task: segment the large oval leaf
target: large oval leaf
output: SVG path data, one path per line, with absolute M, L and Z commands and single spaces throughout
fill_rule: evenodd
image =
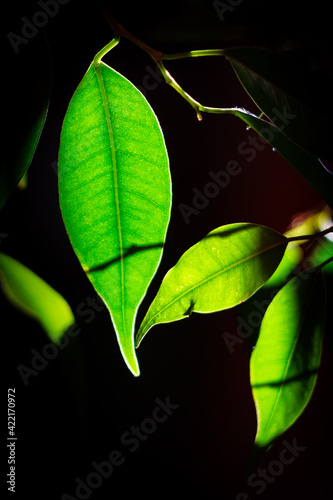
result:
M 127 366 L 135 375 L 139 374 L 134 343 L 134 324 L 137 310 L 160 262 L 170 216 L 171 200 L 171 184 L 168 157 L 162 133 L 156 117 L 145 98 L 128 80 L 105 64 L 91 65 L 72 98 L 62 128 L 59 156 L 59 190 L 61 211 L 68 234 L 75 252 L 95 289 L 105 302 L 111 314 L 120 348 Z
M 49 336 L 51 340 L 55 342 L 59 341 L 67 329 L 75 323 L 75 319 L 70 307 L 63 297 L 49 285 L 32 271 L 18 261 L 3 253 L 0 253 L 0 279 L 3 293 L 12 304 L 24 313 L 38 321 Z
M 247 223 L 237 223 L 220 227 L 209 233 L 205 238 L 185 252 L 174 267 L 167 273 L 156 296 L 149 309 L 141 325 L 137 335 L 137 346 L 152 326 L 159 323 L 165 323 L 182 319 L 187 317 L 193 312 L 208 313 L 230 308 L 246 300 L 258 290 L 268 279 L 279 265 L 287 244 L 287 240 L 283 235 L 263 226 Z
M 255 442 L 256 454 L 264 453 L 272 443 L 294 423 L 306 406 L 313 391 L 320 362 L 324 327 L 325 305 L 325 289 L 322 273 L 320 269 L 315 268 L 304 272 L 290 280 L 276 295 L 267 310 L 261 325 L 258 342 L 253 351 L 250 362 L 250 373 L 253 395 L 256 407 L 258 424 Z
M 224 55 L 228 58 L 241 83 L 263 113 L 267 116 L 293 141 L 307 151 L 322 159 L 333 161 L 333 152 L 331 142 L 333 132 L 331 118 L 332 107 L 327 108 L 317 97 L 323 93 L 329 101 L 333 82 L 331 76 L 325 72 L 320 73 L 315 71 L 299 51 L 286 53 L 259 48 L 247 47 L 243 48 L 232 48 L 224 51 Z

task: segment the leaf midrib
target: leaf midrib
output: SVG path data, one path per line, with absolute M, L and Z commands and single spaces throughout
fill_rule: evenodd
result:
M 264 439 L 268 431 L 275 412 L 276 408 L 281 396 L 284 383 L 287 378 L 291 362 L 292 362 L 293 356 L 295 352 L 299 342 L 301 332 L 309 311 L 311 309 L 308 307 L 311 302 L 311 299 L 313 295 L 315 284 L 311 288 L 307 297 L 306 304 L 304 308 L 304 313 L 301 318 L 298 326 L 296 335 L 284 370 L 282 380 L 277 394 L 276 395 L 274 406 L 271 412 L 270 418 L 265 427 L 265 430 L 262 439 Z
M 121 292 L 121 301 L 122 313 L 123 331 L 126 332 L 125 315 L 125 302 L 124 279 L 124 259 L 123 244 L 120 211 L 120 209 L 118 179 L 117 160 L 115 152 L 115 146 L 112 122 L 109 107 L 106 89 L 105 88 L 101 67 L 103 63 L 95 66 L 95 69 L 99 87 L 101 94 L 103 104 L 103 108 L 107 125 L 108 135 L 110 145 L 111 159 L 113 169 L 114 191 L 114 195 L 116 211 L 119 245 L 119 250 L 120 254 L 119 258 L 120 266 Z
M 214 279 L 225 272 L 229 271 L 229 270 L 250 260 L 257 257 L 259 255 L 283 244 L 286 243 L 286 239 L 284 239 L 266 248 L 256 252 L 226 267 L 212 275 L 211 275 L 203 280 L 198 284 L 193 286 L 176 298 L 169 303 L 152 317 L 146 326 L 149 327 L 148 329 L 146 327 L 142 335 L 143 336 L 147 331 L 155 318 L 161 314 L 175 303 L 191 292 L 196 288 L 203 286 L 204 284 L 212 279 Z M 140 340 L 141 336 L 137 339 Z

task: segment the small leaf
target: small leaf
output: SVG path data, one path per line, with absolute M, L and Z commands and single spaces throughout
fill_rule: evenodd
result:
M 171 183 L 168 158 L 163 136 L 157 118 L 145 98 L 128 80 L 104 63 L 96 66 L 93 62 L 73 96 L 63 123 L 59 156 L 59 187 L 60 203 L 63 219 L 74 250 L 89 279 L 109 309 L 124 360 L 134 375 L 139 375 L 134 343 L 134 326 L 137 310 L 157 269 L 161 258 L 170 216 L 171 200 Z
M 258 427 L 255 442 L 255 452 L 257 456 L 263 455 L 276 439 L 284 433 L 298 418 L 308 403 L 314 388 L 321 357 L 325 310 L 325 287 L 321 269 L 315 268 L 303 272 L 288 282 L 276 295 L 267 310 L 261 325 L 258 341 L 253 351 L 250 362 L 250 375 L 252 388 L 257 414 Z
M 2 290 L 4 294 L 11 303 L 25 314 L 33 318 L 39 322 L 53 342 L 59 341 L 67 329 L 75 323 L 75 319 L 70 307 L 63 297 L 49 285 L 33 272 L 21 263 L 4 253 L 0 253 L 0 281 L 2 285 Z
M 333 162 L 331 139 L 333 132 L 328 103 L 328 108 L 317 99 L 318 93 L 326 91 L 328 99 L 331 91 L 330 76 L 325 72 L 316 74 L 299 52 L 280 53 L 260 48 L 247 47 L 243 48 L 232 48 L 223 52 L 229 60 L 241 83 L 262 112 L 272 120 L 282 132 L 298 145 L 315 156 Z
M 186 318 L 192 312 L 208 313 L 230 308 L 246 300 L 252 295 L 263 285 L 276 269 L 283 255 L 288 241 L 283 235 L 263 226 L 247 223 L 238 223 L 219 227 L 208 234 L 205 238 L 185 252 L 174 267 L 167 274 L 139 329 L 136 341 L 138 345 L 150 328 L 156 324 L 170 322 Z

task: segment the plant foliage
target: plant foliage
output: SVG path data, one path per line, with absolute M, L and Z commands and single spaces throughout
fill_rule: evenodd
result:
M 153 325 L 177 321 L 195 313 L 213 313 L 241 305 L 260 290 L 278 289 L 263 318 L 258 338 L 250 360 L 250 376 L 258 422 L 254 448 L 264 453 L 299 417 L 307 406 L 314 388 L 320 363 L 325 327 L 325 297 L 324 274 L 329 275 L 332 268 L 332 242 L 323 239 L 333 228 L 316 227 L 309 235 L 302 224 L 300 232 L 281 234 L 273 229 L 249 222 L 234 223 L 218 227 L 185 251 L 163 280 L 140 325 L 136 325 L 137 312 L 160 265 L 170 220 L 172 193 L 168 154 L 159 122 L 147 100 L 130 81 L 101 60 L 124 36 L 146 51 L 158 66 L 164 78 L 194 109 L 199 120 L 203 113 L 230 114 L 240 119 L 270 143 L 309 183 L 329 207 L 333 208 L 333 175 L 323 167 L 322 160 L 333 160 L 331 144 L 332 128 L 330 117 L 323 108 L 315 108 L 298 89 L 297 69 L 278 52 L 255 47 L 193 51 L 177 54 L 164 54 L 151 48 L 111 20 L 116 37 L 96 55 L 71 98 L 62 126 L 58 163 L 60 208 L 71 245 L 87 277 L 108 308 L 122 356 L 131 373 L 138 377 L 140 371 L 135 349 Z M 164 65 L 166 60 L 220 55 L 227 58 L 242 84 L 260 110 L 258 116 L 241 108 L 211 108 L 198 103 L 174 79 Z M 75 319 L 67 302 L 37 275 L 3 252 L 0 256 L 0 273 L 5 295 L 23 312 L 38 320 L 53 341 L 57 342 Z M 49 79 L 47 75 L 39 106 L 19 141 L 19 154 L 11 166 L 5 162 L 1 171 L 1 206 L 6 201 L 31 162 L 44 124 L 49 96 Z M 303 256 L 302 243 L 321 240 L 320 252 L 311 253 L 308 267 L 300 273 L 298 268 Z M 286 67 L 294 77 L 287 78 Z
M 71 242 L 83 268 L 96 290 L 104 300 L 111 314 L 121 351 L 128 366 L 135 375 L 139 374 L 134 345 L 134 322 L 138 307 L 156 270 L 161 258 L 170 216 L 171 195 L 169 163 L 163 136 L 156 117 L 146 100 L 128 80 L 105 64 L 91 65 L 72 98 L 63 124 L 59 157 L 59 191 L 62 214 Z

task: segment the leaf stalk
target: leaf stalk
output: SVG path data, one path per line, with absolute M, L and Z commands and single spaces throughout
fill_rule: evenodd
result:
M 120 40 L 120 36 L 116 35 L 114 39 L 113 39 L 104 47 L 96 54 L 93 60 L 93 64 L 95 68 L 99 66 L 102 58 L 103 57 L 118 44 Z
M 320 238 L 331 232 L 333 232 L 333 226 L 331 226 L 320 232 L 311 234 L 309 235 L 302 235 L 298 236 L 288 237 L 288 242 L 306 240 L 311 239 L 315 239 Z

